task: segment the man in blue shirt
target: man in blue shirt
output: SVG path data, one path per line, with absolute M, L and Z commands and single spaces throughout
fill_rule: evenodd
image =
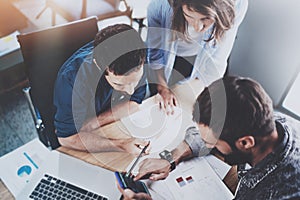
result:
M 137 110 L 138 106 L 144 98 L 146 91 L 146 87 L 144 71 L 144 63 L 146 55 L 146 49 L 144 43 L 137 32 L 130 26 L 123 24 L 110 26 L 97 33 L 95 40 L 85 45 L 73 54 L 64 64 L 59 71 L 55 85 L 54 96 L 54 104 L 56 108 L 55 121 L 56 133 L 61 145 L 74 149 L 93 152 L 108 151 L 123 151 L 135 154 L 140 152 L 139 146 L 145 146 L 145 142 L 134 138 L 113 140 L 91 133 L 94 130 L 104 125 L 114 121 Z

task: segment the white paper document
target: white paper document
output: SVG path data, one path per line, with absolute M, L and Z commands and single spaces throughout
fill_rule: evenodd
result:
M 165 147 L 169 145 L 177 136 L 181 126 L 182 118 L 182 113 L 181 108 L 175 107 L 173 115 L 166 115 L 165 112 L 160 109 L 158 104 L 156 104 L 147 107 L 147 108 L 121 119 L 121 121 L 133 137 L 134 137 L 150 141 L 151 147 L 150 153 L 154 153 L 159 152 L 165 149 Z
M 0 158 L 0 164 L 1 168 L 0 173 L 0 177 L 3 182 L 14 196 L 20 192 L 30 181 L 33 176 L 37 171 L 41 169 L 42 163 L 46 160 L 50 153 L 50 151 L 37 139 L 35 139 L 13 151 L 5 155 Z
M 220 179 L 224 179 L 226 175 L 231 168 L 231 166 L 214 156 L 212 155 L 208 155 L 204 157 L 209 164 L 215 172 L 219 177 Z
M 169 174 L 169 176 L 164 181 L 149 182 L 148 186 L 152 193 L 159 197 L 159 199 L 194 200 L 204 199 L 215 200 L 223 200 L 232 199 L 233 195 L 227 187 L 214 171 L 208 163 L 203 157 L 199 157 L 179 164 L 175 170 Z
M 20 48 L 20 46 L 17 40 L 17 35 L 21 34 L 17 31 L 16 31 L 12 33 L 11 34 L 4 37 L 0 38 L 0 56 L 4 55 L 13 51 L 19 48 Z

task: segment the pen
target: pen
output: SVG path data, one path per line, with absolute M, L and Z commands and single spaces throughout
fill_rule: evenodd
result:
M 128 177 L 131 173 L 131 172 L 134 168 L 138 161 L 141 157 L 144 152 L 145 154 L 145 152 L 147 148 L 150 144 L 150 142 L 148 142 L 148 143 L 142 150 L 138 156 L 133 164 L 129 170 L 126 174 L 125 176 Z

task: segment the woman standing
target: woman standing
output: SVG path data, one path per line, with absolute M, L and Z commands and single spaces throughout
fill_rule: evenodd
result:
M 154 91 L 159 93 L 161 97 L 160 104 L 165 109 L 168 114 L 173 112 L 173 107 L 177 104 L 176 99 L 169 86 L 181 81 L 198 78 L 206 85 L 223 76 L 226 70 L 227 60 L 230 54 L 237 32 L 239 26 L 244 18 L 248 5 L 248 0 L 152 0 L 148 8 L 148 27 L 147 42 L 149 49 L 149 65 L 152 73 L 149 73 L 149 83 L 155 83 Z M 153 93 L 153 87 L 151 92 Z

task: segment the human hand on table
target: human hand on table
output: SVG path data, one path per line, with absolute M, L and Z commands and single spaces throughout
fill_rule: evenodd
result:
M 146 176 L 150 175 L 149 179 L 152 180 L 156 181 L 157 180 L 165 179 L 169 174 L 171 166 L 169 162 L 168 161 L 164 159 L 152 158 L 148 158 L 144 160 L 143 160 L 139 166 L 139 171 L 137 175 L 135 176 L 134 180 L 138 180 Z
M 157 97 L 157 101 L 159 102 L 160 108 L 164 110 L 165 111 L 167 115 L 174 114 L 174 106 L 177 106 L 177 100 L 174 94 L 169 88 L 163 87 L 159 90 L 159 95 Z

